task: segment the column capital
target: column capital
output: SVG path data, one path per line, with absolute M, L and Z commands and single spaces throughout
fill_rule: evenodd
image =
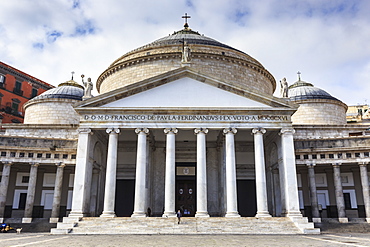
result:
M 165 128 L 164 131 L 165 134 L 174 133 L 172 134 L 177 134 L 178 133 L 178 129 L 176 128 Z
M 227 128 L 223 129 L 223 134 L 225 135 L 229 133 L 231 133 L 235 135 L 237 133 L 237 129 L 235 128 L 229 127 L 231 128 Z
M 206 128 L 196 128 L 195 130 L 194 128 L 194 133 L 197 134 L 202 133 L 207 134 L 208 133 L 208 129 Z
M 253 128 L 252 130 L 252 134 L 265 134 L 266 133 L 266 129 L 258 127 L 259 128 Z
M 148 133 L 149 135 L 149 129 L 147 128 L 136 128 L 135 131 L 136 135 L 137 134 L 143 133 L 147 135 Z
M 4 166 L 5 165 L 10 166 L 14 164 L 13 162 L 5 161 L 7 162 L 2 162 Z
M 279 134 L 282 135 L 289 134 L 293 135 L 295 132 L 296 131 L 292 128 L 283 128 L 281 129 Z
M 92 130 L 89 128 L 79 128 L 78 131 L 79 134 L 93 134 Z
M 41 164 L 34 162 L 33 162 L 28 163 L 32 166 L 37 167 Z
M 305 165 L 309 168 L 313 168 L 317 165 L 314 163 L 308 163 Z
M 118 128 L 107 128 L 106 131 L 106 133 L 111 134 L 119 134 L 120 133 L 120 129 Z
M 339 162 L 335 162 L 337 163 L 332 163 L 332 166 L 335 167 L 339 167 L 343 164 Z
M 64 168 L 66 166 L 64 162 L 58 162 L 54 164 L 59 168 L 59 167 Z
M 361 166 L 365 166 L 366 167 L 367 166 L 369 162 L 359 162 L 358 165 Z

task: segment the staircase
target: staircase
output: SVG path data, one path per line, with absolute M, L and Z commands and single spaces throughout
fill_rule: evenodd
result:
M 292 219 L 284 217 L 258 218 L 251 217 L 231 218 L 220 217 L 198 218 L 183 217 L 180 224 L 177 224 L 177 218 L 168 218 L 154 217 L 140 218 L 122 217 L 110 218 L 88 217 L 81 218 L 65 217 L 62 222 L 57 223 L 57 228 L 51 229 L 51 234 L 319 234 L 321 229 L 314 228 L 313 223 L 308 223 L 307 218 Z

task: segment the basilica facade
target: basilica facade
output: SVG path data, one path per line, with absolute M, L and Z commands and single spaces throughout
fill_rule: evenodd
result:
M 143 218 L 150 217 L 173 218 L 179 209 L 184 216 L 203 219 L 215 217 L 235 218 L 252 217 L 259 219 L 286 217 L 293 221 L 300 230 L 315 228 L 306 221 L 320 222 L 325 218 L 334 218 L 342 222 L 348 222 L 348 218 L 370 220 L 369 182 L 367 167 L 369 159 L 370 145 L 367 125 L 346 125 L 346 105 L 328 93 L 300 79 L 288 87 L 283 84 L 281 97 L 272 96 L 277 88 L 276 80 L 258 61 L 243 52 L 193 31 L 186 24 L 183 29 L 125 54 L 117 59 L 100 75 L 95 84 L 100 95 L 92 97 L 90 85 L 85 82 L 85 88 L 73 80 L 63 83 L 31 100 L 25 106 L 25 124 L 4 124 L 0 139 L 2 172 L 0 194 L 0 219 L 21 218 L 23 222 L 32 222 L 32 218 L 50 218 L 50 222 L 57 222 L 63 217 L 78 221 L 86 217 L 112 218 L 121 217 Z

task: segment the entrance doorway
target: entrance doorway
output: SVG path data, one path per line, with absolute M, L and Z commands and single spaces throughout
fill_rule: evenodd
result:
M 116 183 L 116 187 L 115 206 L 115 210 L 116 216 L 121 217 L 128 217 L 132 215 L 134 208 L 134 200 L 135 184 L 135 180 L 117 180 Z
M 239 214 L 243 217 L 253 217 L 255 216 L 257 211 L 256 198 L 256 189 L 255 180 L 237 180 L 237 188 L 238 208 Z
M 196 188 L 195 167 L 195 163 L 177 163 L 176 166 L 176 211 L 180 208 L 183 217 L 194 217 L 196 212 Z

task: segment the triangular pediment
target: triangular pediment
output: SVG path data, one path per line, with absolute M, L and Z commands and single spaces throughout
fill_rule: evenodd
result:
M 112 91 L 84 101 L 76 105 L 76 109 L 96 107 L 103 108 L 196 108 L 251 108 L 258 109 L 287 108 L 294 110 L 298 107 L 288 101 L 269 95 L 244 89 L 227 82 L 219 80 L 195 71 L 187 67 L 185 67 L 165 73 L 161 75 L 138 82 Z

